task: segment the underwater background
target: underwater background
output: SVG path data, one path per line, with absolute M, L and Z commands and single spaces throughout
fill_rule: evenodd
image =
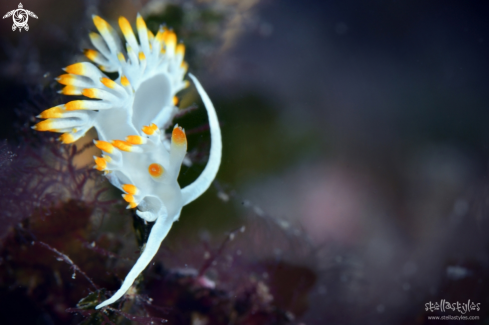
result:
M 489 324 L 489 21 L 489 5 L 481 1 L 321 1 L 303 0 L 97 1 L 25 0 L 21 4 L 39 17 L 28 19 L 29 31 L 12 31 L 12 18 L 0 20 L 0 324 L 175 324 L 209 325 L 230 324 L 438 324 L 431 316 L 466 316 L 473 320 L 443 320 L 442 324 Z M 60 145 L 55 134 L 38 133 L 31 129 L 39 112 L 66 101 L 54 78 L 63 73 L 62 68 L 84 59 L 83 49 L 90 48 L 88 33 L 95 30 L 90 16 L 97 13 L 115 27 L 121 14 L 133 22 L 140 11 L 153 33 L 162 22 L 173 28 L 186 45 L 189 70 L 201 80 L 216 108 L 223 136 L 223 160 L 214 186 L 184 210 L 152 262 L 126 299 L 105 312 L 93 310 L 98 301 L 116 291 L 141 250 L 150 228 L 126 209 L 120 194 L 94 169 L 92 156 L 100 152 L 90 142 L 97 136 L 94 130 L 73 145 Z M 192 166 L 181 168 L 180 185 L 193 182 L 205 165 L 209 146 L 207 116 L 193 87 L 183 92 L 180 108 L 194 107 L 177 120 L 187 131 Z M 0 3 L 2 15 L 18 7 L 18 1 L 5 0 Z M 433 307 L 448 303 L 462 306 L 457 310 Z M 464 304 L 476 306 L 464 311 Z

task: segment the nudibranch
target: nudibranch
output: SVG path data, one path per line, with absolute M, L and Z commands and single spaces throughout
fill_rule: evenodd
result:
M 87 62 L 75 63 L 65 68 L 66 73 L 58 77 L 56 81 L 65 86 L 60 92 L 65 95 L 85 96 L 90 99 L 75 100 L 45 110 L 37 117 L 45 119 L 32 127 L 38 131 L 61 132 L 60 141 L 72 144 L 93 127 L 97 130 L 99 140 L 94 144 L 103 151 L 102 157 L 95 157 L 95 168 L 104 172 L 110 183 L 124 192 L 123 197 L 128 203 L 128 208 L 137 208 L 136 214 L 146 221 L 155 222 L 143 251 L 138 260 L 127 275 L 120 288 L 111 298 L 98 305 L 98 309 L 113 303 L 122 297 L 156 254 L 161 243 L 169 231 L 174 221 L 178 220 L 183 206 L 193 201 L 209 188 L 217 173 L 221 159 L 222 144 L 220 128 L 214 106 L 202 86 L 192 74 L 187 74 L 193 82 L 206 108 L 210 127 L 211 145 L 208 162 L 200 176 L 190 185 L 181 189 L 177 180 L 187 149 L 187 141 L 184 129 L 175 124 L 169 140 L 163 131 L 169 127 L 178 110 L 176 93 L 189 85 L 184 79 L 188 65 L 183 61 L 185 48 L 183 44 L 178 44 L 175 32 L 162 26 L 156 35 L 149 31 L 142 17 L 138 14 L 136 22 L 138 41 L 128 20 L 123 17 L 119 17 L 119 25 L 126 42 L 125 50 L 116 32 L 106 21 L 97 16 L 93 16 L 93 21 L 99 33 L 89 33 L 94 49 L 85 50 L 85 55 L 97 65 Z M 118 73 L 115 80 L 108 77 L 104 72 Z

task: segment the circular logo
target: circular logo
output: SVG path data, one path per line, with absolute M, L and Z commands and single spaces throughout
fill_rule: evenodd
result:
M 14 14 L 13 17 L 14 24 L 19 28 L 23 28 L 27 23 L 28 19 L 28 16 L 24 9 L 17 9 Z

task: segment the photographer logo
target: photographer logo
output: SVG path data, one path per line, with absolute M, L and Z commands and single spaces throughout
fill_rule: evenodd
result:
M 18 29 L 20 33 L 23 27 L 27 32 L 29 29 L 29 27 L 27 23 L 28 21 L 28 17 L 30 16 L 37 19 L 38 17 L 31 11 L 23 9 L 23 5 L 20 2 L 17 9 L 10 11 L 3 16 L 3 19 L 7 18 L 11 16 L 13 17 L 13 22 L 12 29 L 14 32 L 17 28 Z

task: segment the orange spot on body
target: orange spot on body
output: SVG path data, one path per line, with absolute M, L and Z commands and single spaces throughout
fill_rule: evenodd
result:
M 164 171 L 163 167 L 160 164 L 154 163 L 148 167 L 148 171 L 151 176 L 156 178 L 161 176 L 162 175 Z
M 146 58 L 143 52 L 139 52 L 139 60 L 142 61 L 146 59 Z

